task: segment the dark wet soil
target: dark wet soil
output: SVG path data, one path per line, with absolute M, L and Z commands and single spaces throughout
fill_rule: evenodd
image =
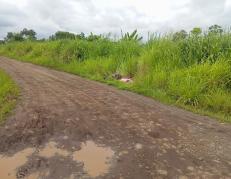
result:
M 52 179 L 100 178 L 115 179 L 143 179 L 174 178 L 178 179 L 205 178 L 231 178 L 231 124 L 222 124 L 210 118 L 198 115 L 173 107 L 167 106 L 148 98 L 125 91 L 121 91 L 109 86 L 88 80 L 69 74 L 52 70 L 34 65 L 20 62 L 0 57 L 0 67 L 8 72 L 21 87 L 21 96 L 17 106 L 4 125 L 0 126 L 0 179 L 26 178 L 33 179 L 37 178 Z

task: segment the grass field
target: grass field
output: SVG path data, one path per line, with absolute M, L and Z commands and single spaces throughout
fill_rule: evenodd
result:
M 0 55 L 14 58 L 19 60 L 41 65 L 79 75 L 84 77 L 114 85 L 120 88 L 133 91 L 153 98 L 168 104 L 176 105 L 195 112 L 215 117 L 224 122 L 231 122 L 231 36 L 228 32 L 221 34 L 215 34 L 195 36 L 190 36 L 187 38 L 175 41 L 169 36 L 154 38 L 145 43 L 140 43 L 136 41 L 123 40 L 115 41 L 104 39 L 99 39 L 94 41 L 78 40 L 63 40 L 47 41 L 41 42 L 37 41 L 13 42 L 0 45 Z M 130 84 L 125 84 L 117 81 L 112 77 L 115 72 L 125 77 L 130 77 L 135 81 Z
M 16 85 L 12 80 L 4 71 L 0 70 L 0 124 L 3 122 L 7 114 L 11 111 L 14 106 L 16 102 L 16 99 L 18 95 L 18 89 Z

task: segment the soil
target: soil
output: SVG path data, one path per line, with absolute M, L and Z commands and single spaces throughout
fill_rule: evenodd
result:
M 220 123 L 213 119 L 188 112 L 171 106 L 167 106 L 146 97 L 124 91 L 118 90 L 109 86 L 73 75 L 22 62 L 0 57 L 0 67 L 8 72 L 21 88 L 21 96 L 15 109 L 4 124 L 0 126 L 0 178 L 4 179 L 13 178 L 35 178 L 56 179 L 95 178 L 118 179 L 157 179 L 168 178 L 172 179 L 203 178 L 231 178 L 231 125 Z M 92 162 L 96 163 L 91 167 Z

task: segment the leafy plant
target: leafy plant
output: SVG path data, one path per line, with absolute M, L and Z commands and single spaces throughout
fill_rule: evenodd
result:
M 186 39 L 188 35 L 188 33 L 184 30 L 182 30 L 173 34 L 173 41 L 178 41 L 184 39 Z
M 144 38 L 143 37 L 139 37 L 138 32 L 137 34 L 137 30 L 135 30 L 131 33 L 128 32 L 123 35 L 123 34 L 121 31 L 122 35 L 122 40 L 131 41 L 140 41 Z
M 194 36 L 198 36 L 202 34 L 202 29 L 200 27 L 196 27 L 192 29 L 190 33 Z
M 209 27 L 209 33 L 216 34 L 220 34 L 224 32 L 222 31 L 224 31 L 222 27 L 216 24 Z

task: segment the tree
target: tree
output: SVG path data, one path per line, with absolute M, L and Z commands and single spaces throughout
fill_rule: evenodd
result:
M 81 40 L 85 39 L 85 35 L 82 31 L 81 33 L 76 35 L 77 40 L 78 39 L 83 39 Z
M 223 33 L 224 30 L 223 29 L 221 26 L 215 24 L 215 25 L 210 26 L 209 29 L 209 34 L 219 34 Z
M 87 38 L 88 41 L 94 41 L 102 39 L 102 35 L 96 35 L 91 32 L 89 36 Z
M 6 42 L 15 41 L 23 41 L 24 39 L 22 35 L 20 34 L 22 33 L 18 33 L 8 32 L 6 38 L 5 36 L 5 40 Z
M 75 39 L 76 37 L 77 36 L 73 33 L 62 31 L 57 31 L 55 34 L 50 37 L 51 40 L 55 40 L 68 39 Z
M 139 37 L 138 32 L 137 34 L 137 30 L 135 30 L 130 34 L 129 32 L 125 33 L 125 34 L 124 36 L 122 32 L 121 31 L 122 35 L 122 40 L 133 41 L 140 41 L 144 38 L 143 37 Z
M 23 36 L 19 33 L 15 33 L 14 36 L 14 41 L 23 41 L 24 40 Z
M 13 40 L 14 36 L 13 32 L 8 32 L 6 38 L 5 36 L 5 41 L 9 41 Z
M 190 32 L 193 36 L 197 36 L 201 35 L 202 31 L 203 30 L 199 27 L 194 27 L 196 28 L 192 28 L 194 29 L 190 31 L 192 32 Z
M 24 28 L 20 33 L 24 39 L 29 40 L 36 40 L 37 39 L 36 36 L 36 32 L 34 30 L 30 29 L 30 30 L 26 28 Z
M 173 34 L 173 40 L 176 41 L 181 40 L 187 38 L 188 34 L 185 30 L 182 30 Z
M 6 37 L 4 38 L 5 42 L 16 41 L 32 40 L 36 40 L 36 33 L 35 31 L 31 29 L 29 30 L 25 28 L 22 31 L 18 32 L 14 33 L 16 32 L 8 32 Z

